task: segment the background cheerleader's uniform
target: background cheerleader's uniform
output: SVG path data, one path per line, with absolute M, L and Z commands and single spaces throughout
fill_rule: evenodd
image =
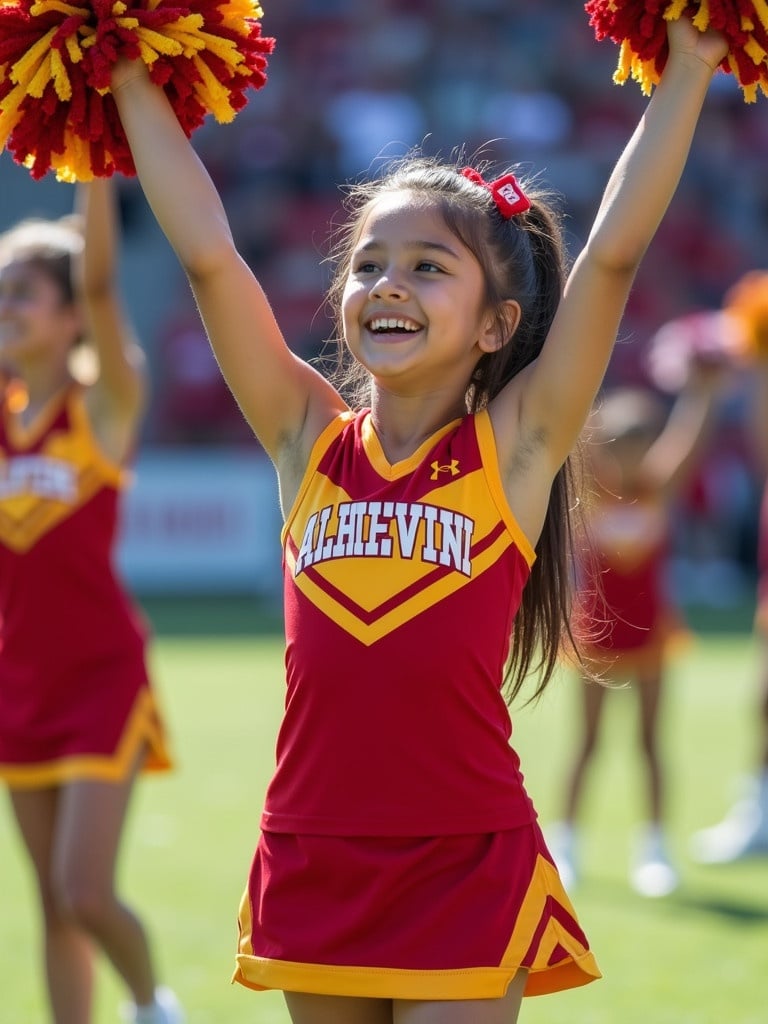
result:
M 15 410 L 23 401 L 22 388 L 11 382 L 0 396 L 0 778 L 13 787 L 40 787 L 82 778 L 116 781 L 127 777 L 142 746 L 147 748 L 146 768 L 161 769 L 170 767 L 162 725 L 149 684 L 145 660 L 145 629 L 116 577 L 112 562 L 119 492 L 124 482 L 123 471 L 100 453 L 90 428 L 81 388 L 75 385 L 53 400 L 26 429 Z
M 655 492 L 622 499 L 604 491 L 590 515 L 590 539 L 594 546 L 580 567 L 576 612 L 589 640 L 583 645 L 584 654 L 602 670 L 658 672 L 671 643 L 683 642 L 689 634 L 668 592 L 666 572 L 669 538 L 668 510 L 663 498 Z
M 500 690 L 512 626 L 534 555 L 505 500 L 489 416 L 485 412 L 453 422 L 428 439 L 410 459 L 390 465 L 365 412 L 338 416 L 318 438 L 302 485 L 283 532 L 287 652 L 286 711 L 277 742 L 277 766 L 267 793 L 260 838 L 240 910 L 240 941 L 234 980 L 255 989 L 273 988 L 329 994 L 425 999 L 500 998 L 521 965 L 529 969 L 527 995 L 581 985 L 601 976 L 540 833 L 510 740 L 511 722 Z

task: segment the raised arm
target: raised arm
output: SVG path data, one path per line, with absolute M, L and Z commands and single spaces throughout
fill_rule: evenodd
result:
M 210 341 L 226 380 L 250 425 L 277 466 L 295 465 L 298 475 L 314 439 L 344 404 L 329 383 L 288 349 L 263 291 L 243 259 L 236 250 L 222 202 L 208 174 L 182 130 L 163 91 L 152 84 L 142 62 L 117 64 L 113 77 L 113 88 L 122 123 L 135 161 L 138 176 L 150 206 L 189 278 Z
M 687 383 L 676 399 L 663 429 L 644 457 L 642 467 L 642 475 L 649 485 L 672 496 L 684 485 L 711 434 L 716 420 L 717 400 L 729 375 L 725 366 L 693 361 Z
M 144 393 L 143 369 L 144 359 L 123 309 L 119 292 L 117 271 L 118 227 L 113 184 L 106 179 L 96 179 L 90 183 L 77 185 L 76 208 L 83 221 L 84 249 L 76 265 L 76 287 L 87 314 L 87 333 L 96 350 L 100 366 L 98 382 L 94 389 L 103 416 L 111 415 L 133 425 L 142 408 Z
M 518 388 L 511 386 L 511 400 L 517 404 L 519 445 L 525 450 L 535 443 L 550 480 L 569 453 L 587 417 L 606 370 L 633 278 L 675 191 L 684 168 L 695 128 L 714 71 L 727 50 L 719 33 L 699 33 L 686 18 L 669 24 L 670 55 L 664 73 L 638 126 L 612 172 L 585 248 L 575 261 L 557 314 L 539 359 L 527 370 Z

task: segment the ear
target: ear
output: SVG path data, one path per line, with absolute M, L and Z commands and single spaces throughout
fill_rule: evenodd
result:
M 74 339 L 82 338 L 87 330 L 87 319 L 85 311 L 82 304 L 78 302 L 69 303 L 68 314 Z
M 521 306 L 516 300 L 508 299 L 503 302 L 501 310 L 501 321 L 494 314 L 489 314 L 485 323 L 483 331 L 479 340 L 479 345 L 483 352 L 495 352 L 501 349 L 514 335 L 518 327 L 521 317 Z

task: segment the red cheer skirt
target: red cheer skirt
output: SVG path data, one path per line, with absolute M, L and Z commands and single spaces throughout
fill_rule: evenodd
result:
M 501 998 L 520 967 L 529 971 L 525 995 L 537 995 L 583 985 L 601 976 L 536 823 L 500 833 L 438 837 L 347 837 L 262 833 L 239 912 L 240 937 L 234 981 L 256 990 L 273 989 L 331 995 L 428 1000 Z

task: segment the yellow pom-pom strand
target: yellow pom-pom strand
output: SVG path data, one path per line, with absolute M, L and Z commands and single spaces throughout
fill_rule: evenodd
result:
M 72 64 L 76 65 L 82 60 L 83 52 L 78 40 L 75 37 L 69 36 L 65 39 L 64 43 L 68 56 Z
M 5 98 L 0 104 L 0 151 L 5 147 L 12 133 L 21 120 L 23 115 L 21 109 L 21 105 L 27 95 L 25 87 L 19 85 L 9 92 Z
M 50 53 L 51 43 L 56 33 L 56 29 L 52 28 L 34 44 L 23 57 L 12 66 L 9 76 L 11 81 L 24 87 L 25 91 L 38 98 L 42 95 L 42 90 L 36 92 L 34 83 L 39 83 L 43 78 L 46 85 L 50 77 L 50 67 L 46 68 L 46 61 Z
M 62 0 L 35 0 L 30 9 L 31 16 L 38 17 L 47 13 L 57 12 L 66 16 L 79 15 L 88 10 L 88 4 L 84 4 L 76 5 L 67 3 Z
M 704 32 L 710 27 L 710 11 L 709 0 L 699 0 L 700 4 L 699 10 L 693 19 L 693 24 L 699 31 Z M 677 15 L 674 19 L 670 18 L 669 20 L 675 20 L 682 15 Z
M 672 0 L 672 1 L 664 12 L 664 19 L 668 21 L 673 21 L 679 19 L 685 10 L 689 5 L 689 0 Z
M 660 76 L 656 69 L 653 61 L 644 61 L 633 53 L 629 41 L 625 40 L 621 45 L 618 65 L 612 80 L 617 84 L 623 84 L 630 79 L 638 83 L 644 95 L 649 96 L 654 85 L 658 84 Z
M 227 23 L 238 27 L 239 32 L 243 32 L 247 21 L 253 19 L 260 20 L 263 16 L 263 9 L 257 0 L 226 0 L 220 6 L 221 13 Z M 155 0 L 155 5 L 159 4 L 162 0 Z
M 203 105 L 207 108 L 220 123 L 228 123 L 235 117 L 235 111 L 229 101 L 229 92 L 216 78 L 205 63 L 198 57 L 194 57 L 193 62 L 200 75 L 200 82 L 196 83 L 194 87 L 195 94 Z

